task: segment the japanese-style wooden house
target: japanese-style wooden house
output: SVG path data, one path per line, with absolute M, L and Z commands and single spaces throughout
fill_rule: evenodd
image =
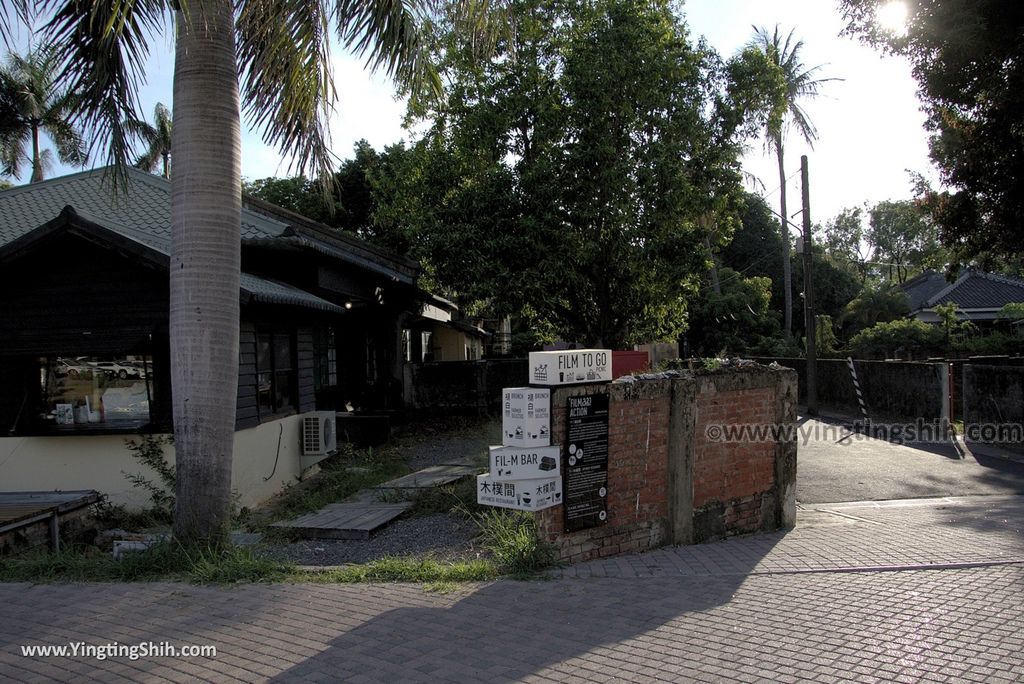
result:
M 0 490 L 97 489 L 122 504 L 144 504 L 145 498 L 123 475 L 140 471 L 125 445 L 127 435 L 171 432 L 168 323 L 168 267 L 170 243 L 170 183 L 161 178 L 131 169 L 127 186 L 114 192 L 102 168 L 0 192 L 0 431 Z M 313 410 L 395 409 L 402 403 L 403 325 L 418 315 L 427 296 L 416 287 L 418 264 L 259 200 L 244 197 L 241 224 L 242 255 L 239 374 L 233 485 L 243 506 L 263 500 L 300 473 L 300 415 Z

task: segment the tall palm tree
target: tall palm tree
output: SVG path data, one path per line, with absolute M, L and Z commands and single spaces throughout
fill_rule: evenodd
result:
M 163 103 L 157 103 L 154 112 L 154 124 L 140 119 L 133 119 L 126 122 L 126 128 L 142 141 L 148 147 L 137 159 L 135 163 L 135 167 L 152 173 L 162 162 L 162 176 L 166 179 L 170 179 L 170 160 L 172 140 L 172 119 L 170 110 Z
M 74 105 L 74 97 L 71 90 L 59 85 L 58 72 L 60 60 L 57 50 L 51 47 L 30 49 L 25 56 L 9 53 L 6 62 L 0 70 L 0 116 L 4 120 L 0 124 L 0 162 L 3 174 L 19 177 L 23 162 L 30 161 L 32 169 L 31 183 L 42 181 L 47 170 L 52 167 L 52 152 L 42 147 L 41 134 L 47 134 L 53 142 L 60 162 L 82 166 L 88 160 L 82 136 L 76 128 L 69 123 Z M 31 144 L 31 153 L 26 153 L 26 143 Z
M 838 79 L 817 77 L 822 65 L 808 68 L 800 61 L 800 52 L 803 46 L 803 41 L 793 39 L 793 30 L 783 39 L 778 26 L 771 32 L 762 27 L 754 27 L 754 36 L 748 46 L 761 52 L 771 64 L 780 69 L 785 88 L 785 96 L 774 105 L 775 109 L 767 114 L 766 141 L 769 149 L 775 152 L 778 164 L 780 188 L 780 221 L 783 246 L 784 312 L 784 332 L 787 338 L 792 334 L 792 277 L 786 189 L 786 178 L 784 160 L 784 143 L 788 128 L 793 125 L 802 138 L 811 146 L 817 138 L 817 131 L 801 105 L 801 101 L 818 95 L 819 87 L 825 82 Z
M 172 400 L 177 474 L 174 534 L 182 542 L 214 544 L 224 542 L 230 515 L 230 488 L 237 380 L 239 320 L 241 102 L 252 124 L 262 129 L 264 140 L 293 155 L 293 165 L 327 178 L 334 164 L 328 149 L 327 119 L 336 96 L 330 70 L 330 39 L 333 34 L 347 47 L 410 88 L 438 84 L 420 45 L 418 7 L 413 0 L 134 0 L 35 0 L 52 17 L 43 29 L 50 44 L 58 45 L 65 79 L 80 95 L 80 120 L 106 147 L 115 166 L 114 187 L 126 184 L 130 134 L 123 122 L 138 118 L 137 87 L 153 38 L 173 29 L 175 38 L 172 150 L 175 170 L 171 180 L 170 329 Z M 166 20 L 173 9 L 174 27 Z

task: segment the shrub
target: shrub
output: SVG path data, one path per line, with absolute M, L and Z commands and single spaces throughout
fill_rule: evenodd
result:
M 860 332 L 849 341 L 849 348 L 857 358 L 871 358 L 887 356 L 898 350 L 933 352 L 941 351 L 944 346 L 944 331 L 938 326 L 927 324 L 915 319 L 903 319 L 877 324 Z

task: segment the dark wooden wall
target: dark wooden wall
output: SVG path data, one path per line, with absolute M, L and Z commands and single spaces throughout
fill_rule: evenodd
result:
M 314 388 L 313 346 L 313 325 L 304 325 L 291 316 L 285 316 L 269 307 L 265 307 L 250 318 L 243 318 L 240 328 L 239 353 L 239 373 L 236 415 L 236 430 L 253 427 L 265 421 L 281 417 L 281 413 L 271 416 L 261 415 L 257 393 L 257 333 L 264 329 L 279 333 L 286 332 L 291 334 L 297 385 L 297 411 L 301 413 L 317 409 Z
M 64 235 L 47 242 L 46 247 L 17 261 L 0 265 L 0 355 L 104 355 L 129 353 L 148 344 L 150 336 L 168 320 L 169 292 L 166 273 L 144 267 L 111 251 L 76 237 Z

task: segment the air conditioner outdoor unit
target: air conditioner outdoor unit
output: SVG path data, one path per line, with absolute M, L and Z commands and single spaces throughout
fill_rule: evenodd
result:
M 302 414 L 302 456 L 324 456 L 337 451 L 336 414 L 332 411 L 318 411 Z

